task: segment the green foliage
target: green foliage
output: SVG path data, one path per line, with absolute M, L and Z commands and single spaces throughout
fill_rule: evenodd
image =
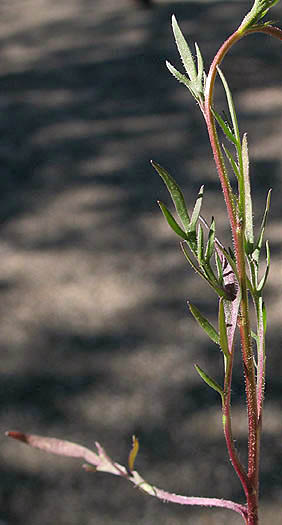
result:
M 224 393 L 222 389 L 217 382 L 213 379 L 207 374 L 197 365 L 195 363 L 195 368 L 200 376 L 207 385 L 220 394 L 221 398 L 224 399 Z
M 261 22 L 268 12 L 270 8 L 277 4 L 280 0 L 255 0 L 255 1 L 251 10 L 246 16 L 243 20 L 240 26 L 238 31 L 243 33 L 250 29 L 258 24 L 262 24 L 265 26 L 269 25 L 270 22 Z
M 196 68 L 192 54 L 186 41 L 179 27 L 174 14 L 172 17 L 172 26 L 177 47 L 184 67 L 188 77 L 180 72 L 172 65 L 167 60 L 166 63 L 167 67 L 171 73 L 177 80 L 185 85 L 199 104 L 202 105 L 204 99 L 205 77 L 203 61 L 201 53 L 196 42 L 195 45 L 197 60 L 197 70 Z
M 215 329 L 209 322 L 201 313 L 197 308 L 196 306 L 189 302 L 188 303 L 188 304 L 190 311 L 195 319 L 204 330 L 208 336 L 209 336 L 212 341 L 219 345 L 220 343 L 219 335 L 218 333 Z
M 186 233 L 189 231 L 190 221 L 185 202 L 182 192 L 176 182 L 172 177 L 165 169 L 155 162 L 151 161 L 152 166 L 154 167 L 157 172 L 162 178 L 166 185 L 169 192 L 174 203 L 175 209 Z

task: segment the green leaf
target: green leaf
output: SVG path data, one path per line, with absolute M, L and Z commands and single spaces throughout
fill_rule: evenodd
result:
M 266 241 L 266 269 L 264 275 L 261 280 L 257 288 L 257 291 L 260 292 L 262 291 L 266 283 L 269 272 L 270 266 L 270 250 L 268 241 Z
M 197 58 L 197 71 L 198 69 L 197 76 L 197 80 L 202 87 L 203 76 L 204 74 L 204 68 L 203 59 L 199 48 L 196 42 L 195 43 L 196 52 Z
M 185 85 L 189 90 L 194 98 L 198 99 L 198 92 L 193 89 L 193 85 L 185 75 L 181 73 L 168 61 L 166 61 L 166 65 L 171 74 L 181 83 Z
M 257 242 L 256 247 L 253 253 L 253 259 L 258 263 L 259 256 L 262 245 L 264 233 L 266 225 L 267 218 L 270 206 L 270 202 L 271 194 L 272 190 L 270 189 L 268 192 L 267 196 L 265 209 L 261 225 L 259 237 Z
M 158 201 L 157 201 L 161 209 L 161 210 L 169 225 L 176 234 L 182 238 L 186 240 L 187 240 L 187 236 L 186 234 L 181 228 L 175 220 L 171 213 L 170 212 L 162 202 Z
M 201 269 L 197 267 L 193 260 L 190 256 L 187 250 L 184 242 L 181 242 L 180 244 L 183 252 L 185 256 L 189 263 L 195 271 L 197 273 L 210 284 L 210 283 L 206 276 L 202 271 Z
M 227 82 L 220 68 L 218 67 L 217 66 L 217 70 L 221 79 L 226 95 L 229 110 L 232 122 L 234 135 L 236 140 L 236 146 L 237 148 L 240 144 L 240 137 L 237 118 L 235 108 L 232 97 L 232 95 Z
M 236 261 L 235 256 L 231 249 L 229 247 L 229 252 L 225 249 L 223 245 L 219 240 L 219 239 L 215 237 L 215 242 L 216 252 L 218 256 L 219 257 L 216 257 L 216 264 L 217 262 L 217 258 L 220 265 L 217 269 L 217 271 L 221 273 L 219 273 L 219 278 L 223 277 L 223 268 L 220 259 L 220 257 L 224 256 L 226 258 L 230 265 L 238 281 L 238 274 L 236 266 Z M 207 229 L 211 228 L 210 227 L 206 221 L 201 215 L 199 218 L 201 222 L 205 227 Z M 220 270 L 221 267 L 221 272 Z
M 172 26 L 175 39 L 178 50 L 185 69 L 191 81 L 196 81 L 197 75 L 195 64 L 191 53 L 188 45 L 179 27 L 176 19 L 174 15 L 172 17 Z
M 204 97 L 205 87 L 206 76 L 204 70 L 204 65 L 202 56 L 199 48 L 196 42 L 195 43 L 196 52 L 197 58 L 197 71 L 198 69 L 197 77 L 197 81 L 194 83 L 197 87 L 196 91 L 198 96 L 196 97 L 199 101 L 199 97 L 202 101 L 204 101 Z
M 189 246 L 190 250 L 191 250 L 195 257 L 197 257 L 197 235 L 195 231 L 191 232 L 187 232 L 187 242 Z
M 200 266 L 203 266 L 204 264 L 204 248 L 203 229 L 200 223 L 198 227 L 197 244 L 197 256 Z
M 217 268 L 218 279 L 221 285 L 223 284 L 223 268 L 221 260 L 219 255 L 217 251 L 215 253 L 216 268 Z
M 135 460 L 139 450 L 139 441 L 133 434 L 132 439 L 132 446 L 131 450 L 129 454 L 128 463 L 129 472 L 133 472 L 134 468 Z
M 169 173 L 165 169 L 155 162 L 151 161 L 151 163 L 154 168 L 161 177 L 166 185 L 169 192 L 174 203 L 175 208 L 184 228 L 185 231 L 188 231 L 190 223 L 190 221 L 185 202 L 184 197 L 181 190 L 175 181 Z
M 207 334 L 209 336 L 212 341 L 219 345 L 219 336 L 216 330 L 194 305 L 192 303 L 188 302 L 188 306 L 192 314 L 195 319 Z
M 265 26 L 269 24 L 269 22 L 266 22 L 263 24 L 260 21 L 262 20 L 269 10 L 272 7 L 277 4 L 279 0 L 255 0 L 252 8 L 244 18 L 242 22 L 237 31 L 242 34 L 248 29 L 254 26 L 259 23 Z
M 209 386 L 217 392 L 219 393 L 223 401 L 224 397 L 224 393 L 223 390 L 215 380 L 213 379 L 208 375 L 196 364 L 195 363 L 195 368 L 200 376 L 204 381 Z
M 241 178 L 240 177 L 239 169 L 237 164 L 234 159 L 231 153 L 228 149 L 223 143 L 222 146 L 222 147 L 227 158 L 230 164 L 237 179 Z
M 205 254 L 205 258 L 206 262 L 209 262 L 214 252 L 215 232 L 215 221 L 213 217 L 212 219 L 208 236 L 208 240 L 207 242 Z
M 217 290 L 221 290 L 220 291 L 219 295 L 221 296 L 223 291 L 219 283 L 218 282 L 214 272 L 209 262 L 204 260 L 203 266 L 203 270 L 205 273 L 211 284 L 217 292 Z
M 247 137 L 246 132 L 243 136 L 242 145 L 242 154 L 243 168 L 244 190 L 245 194 L 244 198 L 245 204 L 245 233 L 246 239 L 248 246 L 253 247 L 254 240 L 253 231 L 253 222 L 252 201 L 250 184 L 249 171 L 249 159 L 248 152 Z
M 196 225 L 199 218 L 201 208 L 202 204 L 204 188 L 204 186 L 203 184 L 200 188 L 192 214 L 191 219 L 188 230 L 189 232 L 197 230 L 196 229 Z
M 210 279 L 208 273 L 207 275 L 206 267 L 203 272 L 200 268 L 198 268 L 188 253 L 184 242 L 181 242 L 180 244 L 183 252 L 186 258 L 192 267 L 195 271 L 197 273 L 207 282 L 216 293 L 219 297 L 224 297 L 222 298 L 228 299 L 228 295 L 226 291 L 219 285 L 217 281 L 213 280 Z
M 219 334 L 220 346 L 226 358 L 229 359 L 230 355 L 228 345 L 227 329 L 226 324 L 224 308 L 223 299 L 220 299 L 219 304 L 218 325 L 219 330 Z
M 212 108 L 212 112 L 215 118 L 220 126 L 222 130 L 226 136 L 235 146 L 237 145 L 237 141 L 235 136 L 230 128 L 228 124 L 226 124 L 220 114 L 218 113 L 213 109 Z
M 167 67 L 171 73 L 177 80 L 185 85 L 190 91 L 193 96 L 201 106 L 204 100 L 205 76 L 203 61 L 200 50 L 197 44 L 195 42 L 195 46 L 197 58 L 197 64 L 198 72 L 197 72 L 193 56 L 176 20 L 175 16 L 173 14 L 172 21 L 172 26 L 178 50 L 183 64 L 188 76 L 182 74 L 172 65 L 167 60 L 166 63 Z

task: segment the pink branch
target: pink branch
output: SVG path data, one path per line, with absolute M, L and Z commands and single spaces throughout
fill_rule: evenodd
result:
M 107 472 L 125 478 L 132 483 L 143 492 L 166 502 L 170 502 L 185 505 L 194 505 L 213 507 L 220 507 L 235 511 L 246 519 L 247 514 L 247 510 L 245 506 L 228 500 L 213 498 L 189 497 L 178 495 L 164 491 L 147 483 L 134 469 L 131 473 L 129 469 L 113 461 L 107 454 L 100 444 L 96 443 L 98 454 L 85 447 L 69 441 L 30 434 L 26 434 L 18 431 L 10 431 L 5 434 L 30 446 L 51 453 L 71 457 L 84 459 L 89 464 L 83 466 L 89 471 L 93 470 L 91 466 L 95 466 L 94 470 L 99 471 Z
M 154 487 L 155 492 L 155 496 L 163 501 L 175 503 L 183 505 L 203 506 L 224 508 L 230 510 L 232 510 L 240 514 L 245 518 L 247 517 L 247 510 L 246 506 L 233 502 L 233 501 L 215 498 L 193 497 L 189 497 L 173 494 Z

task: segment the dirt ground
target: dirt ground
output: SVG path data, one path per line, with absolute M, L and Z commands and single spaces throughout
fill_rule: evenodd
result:
M 141 8 L 131 0 L 2 0 L 0 4 L 0 248 L 1 446 L 1 492 L 0 525 L 157 525 L 239 525 L 241 519 L 229 512 L 170 506 L 136 492 L 123 481 L 105 474 L 86 474 L 77 461 L 46 455 L 4 437 L 5 430 L 14 429 L 68 439 L 92 447 L 97 439 L 115 460 L 126 463 L 132 434 L 139 436 L 141 448 L 136 467 L 151 484 L 182 494 L 244 499 L 225 452 L 221 428 L 219 399 L 199 379 L 193 367 L 195 362 L 221 381 L 222 359 L 188 315 L 186 299 L 193 301 L 214 322 L 215 297 L 189 270 L 178 248 L 178 242 L 164 223 L 156 203 L 157 198 L 170 203 L 164 187 L 149 165 L 151 157 L 169 169 L 183 188 L 191 205 L 201 184 L 205 184 L 204 216 L 216 216 L 218 236 L 230 243 L 221 195 L 201 114 L 183 86 L 177 85 L 163 65 L 166 57 L 180 67 L 170 28 L 170 16 L 174 11 L 186 36 L 199 44 L 208 65 L 221 42 L 236 27 L 249 8 L 249 2 L 199 2 L 156 0 L 154 9 Z M 281 45 L 263 36 L 253 36 L 241 42 L 223 65 L 240 112 L 241 130 L 248 132 L 252 165 L 251 174 L 254 191 L 256 224 L 260 223 L 267 187 L 273 187 L 271 221 L 266 236 L 270 240 L 273 262 L 266 295 L 269 322 L 267 395 L 264 430 L 261 491 L 262 495 L 262 523 L 282 522 L 281 498 L 282 494 L 281 338 L 282 278 L 281 252 L 282 133 Z M 246 427 L 241 366 L 236 362 L 233 392 L 235 433 L 241 456 L 245 457 Z M 274 8 L 272 18 L 282 19 L 282 7 Z M 225 105 L 220 88 L 217 103 L 220 111 Z

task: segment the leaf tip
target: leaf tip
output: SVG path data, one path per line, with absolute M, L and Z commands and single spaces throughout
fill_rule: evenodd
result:
M 6 431 L 5 434 L 8 437 L 12 437 L 10 438 L 16 439 L 25 443 L 29 443 L 28 442 L 26 434 L 23 433 L 19 431 Z
M 130 472 L 133 472 L 135 460 L 139 450 L 139 442 L 138 438 L 134 435 L 132 437 L 132 448 L 129 455 L 128 462 L 128 467 Z

